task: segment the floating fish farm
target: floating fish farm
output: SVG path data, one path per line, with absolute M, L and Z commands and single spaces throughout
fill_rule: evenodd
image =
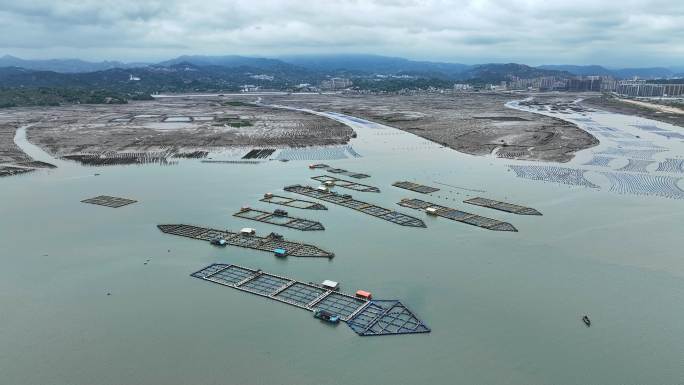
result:
M 241 158 L 244 159 L 263 159 L 267 158 L 271 155 L 277 150 L 274 149 L 252 149 L 246 154 Z
M 8 166 L 0 166 L 0 177 L 10 176 L 28 173 L 36 170 L 32 168 L 23 168 Z
M 164 165 L 175 164 L 175 162 L 169 161 L 169 157 L 174 155 L 168 152 L 156 152 L 152 153 L 138 152 L 128 152 L 124 153 L 108 152 L 103 153 L 72 154 L 61 157 L 64 159 L 76 161 L 85 166 L 102 166 L 121 165 L 144 164 L 157 164 Z
M 116 197 L 102 195 L 96 197 L 83 200 L 80 202 L 91 204 L 109 207 L 113 208 L 117 208 L 125 206 L 131 204 L 135 203 L 138 201 L 129 199 Z
M 406 181 L 400 181 L 392 184 L 393 186 L 420 193 L 427 194 L 438 191 L 441 189 Z
M 200 159 L 205 158 L 209 155 L 209 151 L 205 151 L 197 150 L 199 151 L 183 152 L 179 152 L 172 155 L 173 158 L 196 159 Z
M 502 211 L 516 214 L 521 215 L 542 215 L 539 211 L 533 208 L 518 205 L 500 201 L 498 201 L 480 197 L 477 197 L 465 200 L 464 199 L 464 203 L 476 205 Z
M 518 231 L 512 224 L 466 212 L 428 202 L 418 199 L 404 199 L 397 204 L 406 207 L 416 209 L 423 210 L 430 215 L 440 216 L 441 217 L 494 231 L 507 231 L 516 232 Z
M 193 277 L 287 304 L 310 312 L 319 311 L 324 311 L 336 316 L 360 336 L 370 336 L 426 333 L 431 331 L 418 317 L 399 301 L 395 300 L 372 300 L 361 298 L 335 291 L 316 285 L 265 272 L 258 270 L 231 264 L 213 264 L 191 274 Z
M 314 169 L 323 169 L 331 173 L 335 174 L 339 174 L 358 179 L 362 179 L 370 177 L 368 174 L 358 173 L 339 168 L 334 168 L 328 165 L 324 164 L 315 164 L 308 167 Z
M 598 188 L 600 187 L 592 183 L 584 177 L 585 170 L 567 168 L 563 167 L 549 166 L 534 166 L 510 165 L 509 167 L 515 172 L 517 177 L 522 178 L 550 182 L 594 188 Z
M 380 189 L 376 187 L 367 185 L 345 180 L 330 176 L 325 175 L 321 175 L 310 178 L 325 184 L 329 182 L 334 184 L 334 186 L 340 187 L 362 192 L 374 192 L 379 193 Z
M 296 208 L 302 209 L 319 210 L 327 210 L 327 207 L 319 203 L 305 200 L 297 199 L 268 193 L 259 201 L 275 204 Z
M 270 212 L 249 208 L 245 208 L 234 214 L 235 217 L 257 221 L 261 222 L 290 228 L 303 231 L 311 231 L 324 230 L 323 225 L 319 222 L 306 219 L 291 217 L 284 213 L 279 213 L 278 211 Z
M 415 227 L 426 227 L 425 223 L 419 219 L 399 212 L 387 209 L 368 203 L 353 199 L 351 195 L 345 194 L 340 194 L 313 188 L 308 186 L 296 185 L 284 187 L 285 191 L 304 195 L 332 203 L 338 205 L 344 206 L 363 213 L 394 223 L 402 226 Z
M 639 174 L 622 173 L 612 172 L 600 172 L 611 182 L 610 191 L 621 194 L 644 195 L 656 196 L 674 199 L 684 199 L 684 191 L 678 185 L 681 179 L 676 177 Z
M 327 146 L 313 147 L 289 148 L 281 150 L 275 158 L 279 160 L 328 160 L 345 159 L 351 157 L 361 157 L 349 144 L 344 146 Z
M 648 172 L 647 167 L 656 162 L 650 160 L 632 159 L 628 159 L 628 164 L 616 170 L 618 171 L 624 171 L 637 172 L 646 173 Z
M 270 252 L 274 253 L 278 250 L 283 250 L 285 255 L 297 257 L 321 257 L 332 258 L 334 253 L 326 251 L 316 246 L 297 242 L 287 241 L 281 236 L 272 233 L 265 237 L 255 235 L 232 232 L 228 230 L 220 230 L 189 225 L 179 224 L 165 224 L 157 226 L 163 233 L 211 242 L 217 239 L 221 239 L 225 240 L 226 245 L 235 246 Z
M 205 163 L 228 164 L 258 164 L 262 163 L 261 161 L 249 160 L 203 160 L 200 162 Z

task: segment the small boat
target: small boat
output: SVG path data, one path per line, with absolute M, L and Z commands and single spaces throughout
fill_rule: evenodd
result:
M 587 315 L 584 315 L 582 318 L 583 323 L 588 327 L 592 326 L 591 325 L 591 321 Z
M 336 315 L 327 311 L 319 309 L 315 309 L 314 312 L 314 317 L 325 321 L 331 323 L 335 324 L 339 322 L 339 316 Z
M 425 210 L 425 212 L 429 215 L 436 216 L 438 212 L 438 208 L 434 207 L 427 207 Z
M 319 285 L 322 287 L 328 290 L 336 291 L 339 290 L 339 283 L 335 281 L 329 280 L 325 280 Z
M 275 209 L 273 213 L 274 215 L 283 217 L 288 215 L 288 212 L 284 210 L 280 209 Z
M 225 239 L 218 237 L 216 238 L 214 238 L 209 242 L 213 245 L 222 247 L 227 245 L 227 243 Z
M 284 239 L 283 235 L 273 232 L 272 232 L 268 235 L 268 239 L 269 238 L 277 240 L 282 240 Z
M 240 230 L 240 234 L 245 235 L 254 235 L 256 232 L 256 230 L 252 228 L 243 228 Z

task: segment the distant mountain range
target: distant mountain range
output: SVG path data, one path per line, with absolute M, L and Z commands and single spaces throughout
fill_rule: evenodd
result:
M 37 60 L 27 60 L 8 55 L 0 57 L 0 67 L 18 67 L 32 70 L 45 71 L 51 71 L 63 73 L 76 73 L 100 71 L 115 68 L 129 68 L 143 66 L 146 64 L 140 63 L 124 63 L 116 61 L 90 62 L 77 59 L 59 59 Z
M 204 56 L 196 55 L 182 56 L 157 63 L 127 63 L 116 61 L 90 62 L 77 59 L 28 60 L 6 55 L 0 58 L 0 67 L 16 67 L 36 71 L 50 71 L 58 73 L 86 73 L 119 69 L 134 69 L 168 67 L 181 64 L 188 64 L 200 67 L 222 67 L 232 69 L 243 68 L 252 71 L 261 71 L 281 76 L 308 78 L 326 75 L 353 76 L 378 74 L 391 75 L 404 75 L 420 77 L 459 80 L 478 78 L 495 81 L 499 78 L 506 78 L 510 75 L 525 78 L 540 76 L 600 75 L 621 78 L 663 78 L 672 77 L 684 72 L 684 67 L 666 67 L 610 69 L 599 65 L 545 65 L 534 67 L 514 63 L 469 65 L 456 63 L 417 61 L 402 58 L 373 55 L 312 55 L 286 56 L 275 59 L 232 55 L 222 56 Z
M 586 76 L 611 76 L 620 79 L 628 79 L 636 77 L 644 79 L 665 78 L 680 76 L 684 73 L 684 68 L 680 67 L 673 67 L 669 68 L 661 67 L 635 68 L 610 69 L 597 65 L 588 65 L 584 66 L 576 65 L 544 65 L 537 67 L 545 69 L 564 71 L 575 75 Z
M 282 61 L 312 70 L 330 73 L 375 74 L 416 75 L 432 75 L 438 77 L 457 77 L 471 66 L 465 64 L 421 61 L 415 61 L 401 58 L 372 55 L 309 55 L 307 56 L 291 56 L 281 57 Z
M 10 56 L 0 57 L 0 88 L 52 88 L 94 90 L 107 90 L 125 95 L 147 95 L 158 92 L 221 91 L 238 91 L 242 85 L 251 84 L 267 89 L 287 90 L 296 88 L 299 84 L 306 83 L 316 85 L 331 77 L 338 76 L 351 77 L 356 85 L 364 89 L 389 91 L 407 88 L 447 88 L 457 82 L 467 82 L 473 84 L 495 84 L 515 77 L 524 79 L 545 76 L 568 78 L 577 75 L 609 75 L 620 78 L 630 78 L 636 75 L 643 78 L 672 77 L 677 69 L 659 68 L 610 69 L 599 66 L 551 65 L 535 67 L 515 63 L 470 65 L 451 63 L 416 61 L 400 58 L 370 55 L 293 56 L 276 59 L 248 57 L 231 55 L 227 56 L 183 56 L 154 64 L 107 62 L 92 63 L 76 59 L 26 60 Z

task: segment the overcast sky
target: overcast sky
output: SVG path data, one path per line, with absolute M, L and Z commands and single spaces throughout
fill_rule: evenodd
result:
M 278 56 L 292 54 L 335 53 L 369 53 L 418 59 L 471 63 L 494 62 L 518 62 L 530 64 L 599 64 L 611 66 L 684 65 L 684 0 L 496 0 L 468 1 L 412 0 L 318 0 L 162 0 L 0 0 L 0 52 L 28 58 L 75 57 L 92 60 L 154 61 L 185 54 Z

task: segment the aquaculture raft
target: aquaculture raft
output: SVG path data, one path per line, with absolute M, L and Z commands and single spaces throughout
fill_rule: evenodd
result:
M 425 194 L 435 192 L 441 189 L 429 186 L 428 186 L 406 181 L 399 181 L 401 182 L 396 182 L 392 184 L 393 186 Z
M 299 218 L 291 217 L 287 215 L 279 215 L 275 212 L 270 212 L 249 208 L 245 208 L 234 214 L 235 217 L 243 218 L 285 227 L 306 231 L 324 230 L 323 226 L 320 222 Z
M 261 161 L 247 160 L 203 160 L 200 162 L 204 163 L 208 163 L 227 164 L 258 164 L 262 163 Z
M 273 234 L 263 237 L 232 232 L 227 230 L 220 230 L 189 225 L 179 224 L 165 224 L 156 226 L 164 233 L 210 242 L 214 239 L 220 238 L 225 240 L 227 245 L 242 247 L 271 252 L 274 253 L 276 249 L 280 249 L 285 250 L 286 255 L 298 257 L 323 257 L 332 258 L 334 253 L 323 250 L 316 246 L 302 243 L 287 241 L 280 237 Z
M 361 173 L 352 172 L 344 169 L 338 168 L 334 168 L 326 164 L 314 164 L 309 166 L 309 168 L 314 169 L 323 169 L 330 173 L 339 174 L 347 176 L 358 179 L 370 178 L 370 175 Z
M 322 183 L 331 182 L 336 186 L 353 190 L 363 192 L 374 192 L 379 193 L 380 189 L 376 187 L 367 185 L 345 180 L 330 176 L 324 175 L 312 177 L 311 179 L 316 180 Z
M 123 198 L 102 195 L 96 197 L 83 200 L 80 202 L 115 208 L 117 208 L 138 202 L 134 200 Z
M 305 195 L 339 205 L 344 206 L 369 215 L 403 226 L 416 227 L 426 227 L 425 223 L 420 219 L 398 212 L 387 209 L 365 202 L 353 199 L 351 195 L 319 190 L 308 186 L 296 185 L 286 186 L 284 190 L 290 192 Z
M 353 331 L 362 336 L 425 333 L 431 331 L 420 319 L 398 300 L 369 300 L 326 289 L 320 286 L 257 270 L 231 264 L 213 264 L 191 274 L 193 277 L 281 302 L 309 311 L 320 310 L 339 316 Z
M 34 171 L 36 170 L 32 168 L 24 168 L 8 166 L 0 166 L 0 177 L 10 176 L 17 175 Z
M 319 203 L 314 202 L 305 200 L 296 199 L 278 195 L 272 194 L 265 194 L 263 198 L 259 201 L 275 204 L 291 207 L 302 209 L 321 210 L 327 210 L 327 207 Z
M 271 155 L 277 150 L 274 149 L 252 149 L 246 154 L 241 158 L 244 159 L 262 159 L 267 158 Z
M 512 224 L 466 212 L 428 202 L 418 199 L 404 199 L 397 204 L 402 206 L 417 209 L 425 210 L 429 208 L 432 209 L 431 213 L 434 215 L 490 230 L 499 231 L 509 231 L 516 232 L 518 231 Z
M 465 203 L 476 205 L 502 211 L 516 214 L 521 215 L 543 215 L 535 209 L 518 205 L 513 204 L 489 199 L 480 197 L 476 197 L 470 199 L 464 200 L 464 204 Z

